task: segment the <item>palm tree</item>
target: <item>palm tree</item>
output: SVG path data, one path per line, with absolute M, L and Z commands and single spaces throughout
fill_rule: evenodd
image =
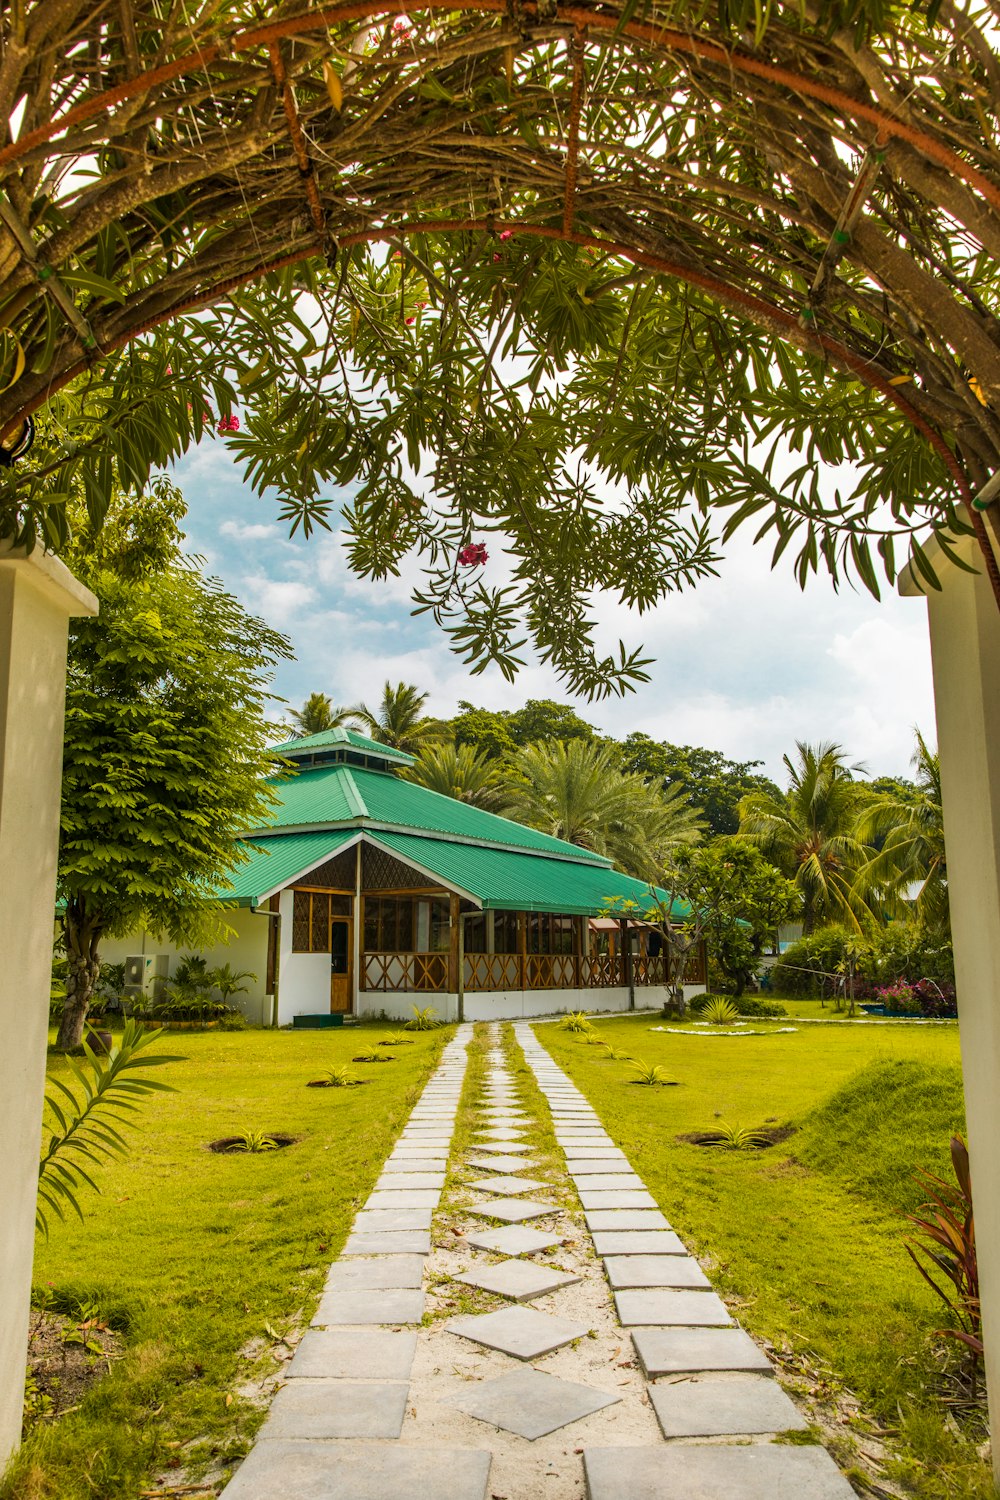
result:
M 864 805 L 859 813 L 855 829 L 857 839 L 878 849 L 858 872 L 857 886 L 865 896 L 876 893 L 905 913 L 907 888 L 916 883 L 922 883 L 915 904 L 916 915 L 929 930 L 946 935 L 950 928 L 948 885 L 942 809 L 940 765 L 938 753 L 930 748 L 918 729 L 912 764 L 916 773 L 915 790 L 910 795 L 886 794 Z
M 350 712 L 375 740 L 407 753 L 418 754 L 426 743 L 440 733 L 438 723 L 423 714 L 423 709 L 429 695 L 425 692 L 421 693 L 415 685 L 399 682 L 395 688 L 386 680 L 380 705 L 375 712 L 362 703 Z
M 356 717 L 355 711 L 345 707 L 335 707 L 328 696 L 323 693 L 315 692 L 309 695 L 301 709 L 291 711 L 291 717 L 295 722 L 294 734 L 296 738 L 317 734 L 350 722 Z
M 426 744 L 414 765 L 404 773 L 408 778 L 438 793 L 487 810 L 497 810 L 507 794 L 503 774 L 496 762 L 470 744 Z
M 637 775 L 620 772 L 612 749 L 576 738 L 564 744 L 552 740 L 522 747 L 511 762 L 512 779 L 504 811 L 511 817 L 607 857 L 628 872 L 645 879 L 655 879 L 671 847 L 698 841 L 703 825 L 679 788 L 662 793 Z
M 798 762 L 783 757 L 791 779 L 787 793 L 754 792 L 741 800 L 739 836 L 758 846 L 788 878 L 793 879 L 803 898 L 803 924 L 806 935 L 825 921 L 839 920 L 858 930 L 875 919 L 855 882 L 858 871 L 872 852 L 861 843 L 855 832 L 861 792 L 846 763 L 840 746 L 832 743 L 808 744 L 797 742 Z

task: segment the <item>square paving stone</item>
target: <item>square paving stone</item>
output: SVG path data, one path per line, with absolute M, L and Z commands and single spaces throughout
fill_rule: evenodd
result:
M 399 1438 L 410 1386 L 403 1382 L 356 1383 L 336 1380 L 291 1380 L 278 1391 L 272 1402 L 267 1420 L 259 1435 L 260 1439 L 292 1438 L 302 1439 Z
M 386 1160 L 386 1167 L 396 1171 L 439 1169 L 447 1166 L 447 1152 L 430 1151 L 418 1146 L 397 1146 Z M 416 1167 L 412 1166 L 415 1161 L 421 1164 Z
M 546 1266 L 518 1259 L 509 1259 L 499 1264 L 475 1266 L 470 1271 L 453 1277 L 455 1281 L 506 1297 L 515 1302 L 527 1302 L 567 1285 L 577 1283 L 581 1277 L 553 1270 Z
M 582 1205 L 586 1210 L 609 1209 L 645 1209 L 657 1207 L 656 1201 L 650 1193 L 643 1189 L 619 1189 L 595 1191 L 589 1185 L 590 1178 L 583 1177 L 578 1188 L 578 1194 Z
M 753 1375 L 720 1377 L 656 1382 L 649 1387 L 649 1395 L 665 1438 L 747 1435 L 803 1430 L 809 1426 L 802 1414 L 775 1380 Z
M 436 1207 L 440 1197 L 439 1189 L 397 1188 L 377 1189 L 369 1195 L 365 1205 L 365 1210 L 432 1208 Z
M 674 1232 L 667 1230 L 616 1231 L 597 1231 L 593 1236 L 595 1252 L 599 1256 L 666 1255 L 688 1256 L 687 1248 Z
M 787 1500 L 851 1500 L 855 1493 L 827 1452 L 820 1447 L 756 1444 L 733 1447 L 725 1445 L 666 1446 L 643 1448 L 584 1449 L 584 1462 L 588 1500 L 672 1500 L 683 1495 L 688 1500 Z
M 329 1330 L 309 1330 L 303 1336 L 287 1369 L 288 1378 L 361 1379 L 408 1381 L 416 1347 L 417 1335 L 415 1331 L 396 1331 L 371 1328 L 357 1331 Z
M 653 1379 L 663 1375 L 728 1370 L 773 1374 L 772 1367 L 763 1352 L 743 1330 L 735 1328 L 710 1329 L 694 1328 L 637 1328 L 632 1333 L 633 1343 L 647 1378 Z
M 613 1230 L 670 1229 L 670 1224 L 659 1209 L 639 1208 L 641 1209 L 599 1209 L 585 1212 L 585 1221 L 590 1231 Z
M 432 1172 L 416 1172 L 405 1173 L 393 1169 L 384 1171 L 376 1185 L 377 1191 L 400 1190 L 415 1190 L 435 1189 L 439 1192 L 443 1188 L 446 1178 L 446 1171 Z
M 527 1170 L 529 1164 L 522 1158 L 512 1156 L 492 1155 L 482 1157 L 476 1156 L 467 1158 L 465 1165 L 481 1171 L 493 1173 L 507 1173 L 515 1171 Z
M 423 1316 L 425 1302 L 423 1290 L 404 1288 L 392 1289 L 333 1290 L 323 1295 L 312 1321 L 314 1325 L 370 1325 L 419 1323 Z
M 425 1257 L 419 1255 L 375 1256 L 368 1259 L 355 1258 L 335 1262 L 328 1271 L 324 1291 L 355 1290 L 385 1288 L 419 1288 L 422 1284 Z
M 508 1175 L 479 1178 L 469 1184 L 476 1189 L 496 1195 L 505 1196 L 527 1192 L 543 1190 L 550 1185 L 541 1180 Z
M 363 1209 L 357 1213 L 352 1228 L 355 1233 L 369 1233 L 381 1230 L 430 1230 L 433 1210 L 429 1207 L 425 1208 Z
M 480 1420 L 530 1440 L 537 1439 L 620 1401 L 619 1397 L 529 1368 L 513 1371 L 500 1377 L 467 1387 L 457 1396 L 447 1398 L 447 1403 Z
M 430 1253 L 430 1234 L 428 1230 L 392 1231 L 392 1230 L 361 1233 L 351 1233 L 342 1253 L 343 1257 L 360 1256 L 408 1254 L 426 1255 Z
M 484 1450 L 378 1445 L 362 1441 L 333 1444 L 280 1439 L 256 1444 L 224 1492 L 226 1500 L 368 1500 L 412 1500 L 416 1494 L 424 1500 L 485 1500 L 492 1454 Z
M 693 1257 L 682 1255 L 640 1255 L 609 1256 L 603 1261 L 611 1288 L 709 1288 L 710 1282 Z
M 523 1360 L 538 1358 L 590 1333 L 588 1325 L 548 1314 L 523 1306 L 510 1306 L 488 1314 L 459 1316 L 450 1320 L 445 1326 L 446 1330 L 484 1346 Z
M 625 1326 L 727 1327 L 732 1325 L 733 1321 L 723 1302 L 714 1292 L 702 1290 L 650 1289 L 617 1290 L 615 1300 L 619 1321 Z
M 481 1216 L 501 1219 L 513 1225 L 531 1219 L 562 1213 L 557 1205 L 536 1200 L 515 1198 L 493 1198 L 469 1206 L 467 1211 Z
M 622 1152 L 615 1150 L 599 1151 L 595 1154 L 572 1155 L 569 1151 L 565 1152 L 568 1168 L 575 1175 L 583 1176 L 605 1174 L 615 1166 L 630 1169 L 630 1165 Z
M 563 1241 L 561 1236 L 543 1233 L 526 1226 L 510 1225 L 502 1228 L 485 1231 L 477 1231 L 467 1236 L 467 1242 L 470 1246 L 513 1256 L 529 1254 L 559 1246 Z
M 580 1179 L 577 1186 L 591 1192 L 602 1192 L 622 1190 L 644 1190 L 644 1184 L 641 1178 L 629 1169 L 611 1173 L 579 1174 L 572 1165 L 569 1169 L 569 1176 L 576 1182 L 577 1176 Z

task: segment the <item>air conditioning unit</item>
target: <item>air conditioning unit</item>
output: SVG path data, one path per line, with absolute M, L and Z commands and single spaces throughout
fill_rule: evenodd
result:
M 126 957 L 124 993 L 134 999 L 159 1000 L 163 997 L 163 993 L 169 971 L 169 954 L 153 954 L 151 955 L 134 955 Z

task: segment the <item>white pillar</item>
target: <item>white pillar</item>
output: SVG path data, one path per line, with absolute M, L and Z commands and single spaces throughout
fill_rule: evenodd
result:
M 0 1018 L 4 1040 L 0 1053 L 0 1139 L 3 1143 L 2 1208 L 0 1215 L 0 1470 L 20 1439 L 34 1236 L 34 1222 L 46 1054 L 60 800 L 68 618 L 97 613 L 97 602 L 59 561 L 37 550 L 28 557 L 0 543 L 0 952 Z
M 994 1419 L 1000 1411 L 1000 1079 L 1000 614 L 986 576 L 965 574 L 937 555 L 934 562 L 943 586 L 941 592 L 928 592 L 928 599 L 952 928 L 954 938 L 963 1075 L 974 1199 L 989 1407 Z M 900 581 L 901 593 L 921 592 L 908 573 Z M 1000 1482 L 1000 1444 L 995 1433 L 993 1447 L 995 1475 Z

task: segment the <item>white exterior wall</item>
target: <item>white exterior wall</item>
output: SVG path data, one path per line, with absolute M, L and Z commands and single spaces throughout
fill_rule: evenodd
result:
M 579 1010 L 597 1013 L 627 1012 L 629 1008 L 629 990 L 625 987 L 610 987 L 605 989 L 511 990 L 491 992 L 481 991 L 466 993 L 464 1000 L 465 1020 L 470 1021 L 517 1019 L 545 1016 Z M 457 1021 L 457 995 L 441 993 L 397 993 L 377 991 L 360 993 L 357 1002 L 357 1015 L 362 1016 L 378 1016 L 384 1013 L 388 1019 L 409 1020 L 415 1007 L 422 1009 L 432 1005 L 441 1021 Z M 642 1010 L 662 1007 L 666 1000 L 666 989 L 662 986 L 637 986 L 634 991 L 636 1008 Z M 690 1001 L 694 996 L 705 992 L 705 984 L 684 985 L 685 998 Z
M 4 1040 L 0 1055 L 0 1133 L 4 1156 L 2 1211 L 0 1215 L 0 1471 L 20 1440 L 34 1242 L 34 1217 L 41 1141 L 60 804 L 68 618 L 97 614 L 97 601 L 60 562 L 39 548 L 28 556 L 0 547 L 0 936 L 4 957 L 0 978 L 0 1012 Z
M 279 1003 L 278 1025 L 283 1026 L 291 1025 L 296 1014 L 327 1014 L 330 1010 L 331 962 L 329 953 L 292 953 L 292 929 L 294 893 L 290 888 L 280 893 L 281 934 L 278 983 Z
M 105 939 L 101 945 L 101 962 L 117 963 L 132 955 L 167 954 L 169 962 L 169 974 L 173 976 L 179 958 L 194 951 L 205 958 L 211 969 L 228 963 L 236 971 L 247 971 L 257 977 L 246 981 L 247 993 L 234 996 L 232 1003 L 239 1007 L 252 1025 L 271 1025 L 271 998 L 265 994 L 268 929 L 274 918 L 239 908 L 223 914 L 223 920 L 233 931 L 229 941 L 220 941 L 209 947 L 186 945 L 177 947 L 147 931 L 138 931 L 119 939 Z

